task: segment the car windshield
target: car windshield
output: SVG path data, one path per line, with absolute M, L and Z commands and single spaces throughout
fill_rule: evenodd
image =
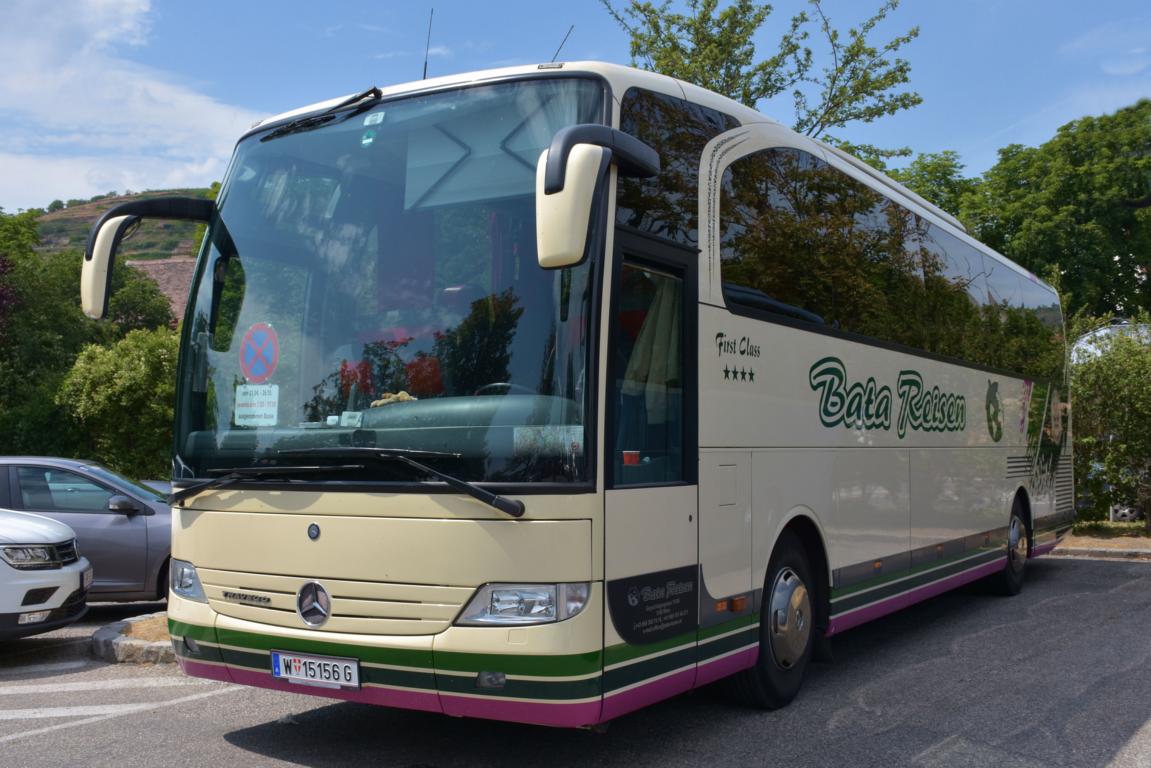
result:
M 536 260 L 534 196 L 536 162 L 558 129 L 576 123 L 603 122 L 603 85 L 580 78 L 540 78 L 387 100 L 339 113 L 325 124 L 302 124 L 294 131 L 254 133 L 239 144 L 201 258 L 185 326 L 177 421 L 177 476 L 206 477 L 215 469 L 301 461 L 280 456 L 281 450 L 352 446 L 440 452 L 436 467 L 468 481 L 567 482 L 584 481 L 593 260 L 564 270 L 543 271 Z M 375 462 L 365 468 L 366 477 L 338 477 L 355 482 L 402 470 Z

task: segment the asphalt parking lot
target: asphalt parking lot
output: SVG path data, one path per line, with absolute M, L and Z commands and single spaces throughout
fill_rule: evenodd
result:
M 95 607 L 85 625 L 0 645 L 0 754 L 4 765 L 35 766 L 369 765 L 418 767 L 490 765 L 763 766 L 1148 766 L 1151 756 L 1151 562 L 1045 558 L 1032 563 L 1022 597 L 998 598 L 975 586 L 964 588 L 838 637 L 834 643 L 835 663 L 815 665 L 802 694 L 791 707 L 771 714 L 734 706 L 717 687 L 682 696 L 616 721 L 606 734 L 557 730 L 382 709 L 183 678 L 173 666 L 108 665 L 88 658 L 83 640 L 99 623 L 157 610 L 157 605 Z

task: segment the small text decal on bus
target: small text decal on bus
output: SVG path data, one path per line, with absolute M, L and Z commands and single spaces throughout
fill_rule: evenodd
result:
M 849 383 L 845 366 L 839 358 L 826 357 L 813 364 L 809 371 L 809 384 L 819 395 L 820 422 L 827 427 L 843 426 L 850 429 L 875 430 L 891 430 L 893 394 L 890 385 L 879 385 L 873 376 L 862 382 Z M 899 373 L 896 390 L 899 398 L 899 409 L 896 423 L 898 437 L 905 438 L 908 427 L 917 431 L 938 432 L 962 431 L 966 426 L 966 405 L 964 396 L 941 391 L 938 386 L 927 387 L 918 371 L 904 370 Z

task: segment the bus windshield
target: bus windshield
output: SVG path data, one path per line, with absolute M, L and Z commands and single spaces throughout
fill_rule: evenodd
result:
M 603 121 L 604 89 L 595 79 L 539 78 L 385 100 L 249 135 L 238 145 L 201 257 L 184 328 L 176 433 L 176 477 L 208 477 L 213 470 L 298 462 L 307 449 L 350 446 L 433 452 L 436 467 L 466 481 L 579 483 L 587 479 L 586 458 L 594 258 L 572 268 L 545 272 L 536 261 L 534 199 L 536 161 L 558 129 L 571 124 Z M 365 465 L 362 476 L 339 474 L 340 481 L 420 479 L 384 461 Z

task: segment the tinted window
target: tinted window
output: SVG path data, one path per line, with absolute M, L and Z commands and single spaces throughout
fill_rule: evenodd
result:
M 108 511 L 108 500 L 113 494 L 101 486 L 79 475 L 65 470 L 34 467 L 19 467 L 18 472 L 23 508 L 32 511 L 47 511 L 56 510 L 102 512 Z
M 734 163 L 725 177 L 722 206 L 721 256 L 723 261 L 723 282 L 761 293 L 766 300 L 780 302 L 782 314 L 797 309 L 814 315 L 831 327 L 913 346 L 923 346 L 919 324 L 910 320 L 925 297 L 920 253 L 905 244 L 922 239 L 923 221 L 809 154 L 788 148 L 755 153 Z
M 799 320 L 985 366 L 1016 371 L 1030 378 L 1062 380 L 1063 341 L 1058 299 L 1050 289 L 837 170 L 810 154 L 787 147 L 758 152 L 734 162 L 725 174 L 720 211 L 722 275 L 727 300 L 794 320 Z
M 713 137 L 740 125 L 732 116 L 681 99 L 638 89 L 631 89 L 625 94 L 621 107 L 621 130 L 643 141 L 659 152 L 662 172 L 652 179 L 620 179 L 617 216 L 617 223 L 695 247 L 698 240 L 698 204 L 699 162 L 704 147 Z

